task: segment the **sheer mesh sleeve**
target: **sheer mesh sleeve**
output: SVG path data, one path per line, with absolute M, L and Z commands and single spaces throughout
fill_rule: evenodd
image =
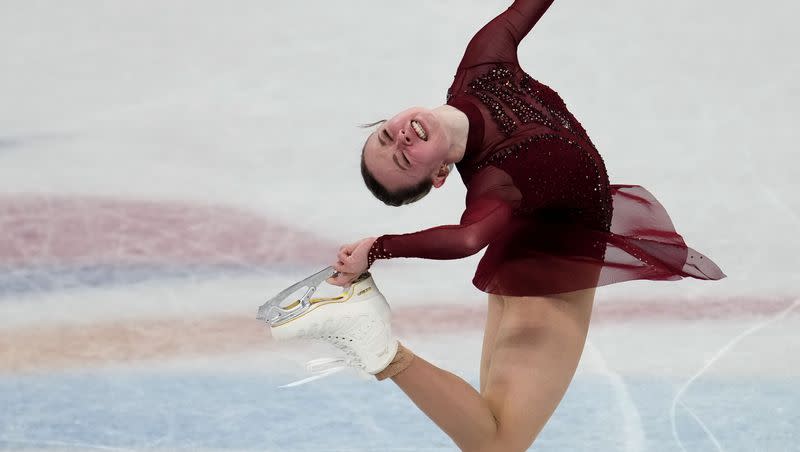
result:
M 465 53 L 459 65 L 459 69 L 467 68 L 481 64 L 507 62 L 517 63 L 517 49 L 519 44 L 552 4 L 554 0 L 516 0 L 510 7 L 489 22 L 476 33 L 467 46 Z
M 433 259 L 460 259 L 474 254 L 486 247 L 494 236 L 504 229 L 511 217 L 512 207 L 507 201 L 495 196 L 483 196 L 469 203 L 462 216 L 459 224 L 439 226 L 412 233 L 382 235 L 374 242 L 369 254 L 369 267 L 377 258 L 413 257 Z

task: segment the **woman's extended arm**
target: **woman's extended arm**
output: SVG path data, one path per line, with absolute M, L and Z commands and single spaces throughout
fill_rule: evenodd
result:
M 504 12 L 502 16 L 511 26 L 510 30 L 517 44 L 517 46 L 549 8 L 554 0 L 515 0 L 513 4 Z
M 338 273 L 326 280 L 330 284 L 346 286 L 351 281 L 370 268 L 375 259 L 385 259 L 397 257 L 415 257 L 433 259 L 459 259 L 476 253 L 482 249 L 505 228 L 511 219 L 513 210 L 509 202 L 494 196 L 484 196 L 468 203 L 468 207 L 462 216 L 460 224 L 439 226 L 413 233 L 396 235 L 389 234 L 378 237 L 368 237 L 340 248 L 336 262 L 331 264 Z
M 481 28 L 473 37 L 468 44 L 463 57 L 459 65 L 462 69 L 482 64 L 504 62 L 516 62 L 518 45 L 549 8 L 554 0 L 516 0 L 513 4 Z
M 384 259 L 400 257 L 415 257 L 431 259 L 458 259 L 473 255 L 488 245 L 492 238 L 501 232 L 511 219 L 512 207 L 507 201 L 494 197 L 486 196 L 470 203 L 462 216 L 460 224 L 439 226 L 417 232 L 397 235 L 393 234 L 381 235 L 373 244 L 369 253 L 368 267 L 377 259 Z

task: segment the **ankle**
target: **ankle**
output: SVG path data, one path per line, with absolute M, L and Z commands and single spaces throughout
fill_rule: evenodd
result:
M 375 375 L 378 381 L 380 381 L 394 376 L 405 370 L 410 365 L 414 358 L 415 354 L 405 347 L 398 340 L 398 346 L 397 351 L 393 360 L 386 368 Z

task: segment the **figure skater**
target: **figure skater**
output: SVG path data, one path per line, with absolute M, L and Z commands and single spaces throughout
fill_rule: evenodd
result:
M 361 368 L 380 380 L 389 378 L 464 451 L 524 451 L 532 444 L 564 395 L 578 365 L 588 330 L 596 287 L 631 280 L 721 279 L 725 276 L 713 261 L 686 245 L 659 202 L 640 185 L 610 185 L 604 162 L 583 127 L 567 108 L 560 95 L 519 68 L 517 47 L 549 7 L 553 0 L 518 0 L 478 31 L 470 41 L 447 92 L 446 104 L 433 109 L 414 107 L 366 127 L 379 126 L 367 139 L 361 152 L 361 171 L 367 187 L 385 205 L 399 206 L 414 202 L 444 184 L 455 165 L 466 188 L 465 210 L 458 224 L 440 226 L 408 234 L 385 234 L 341 246 L 328 283 L 350 289 L 341 297 L 315 300 L 315 309 L 271 330 L 276 338 L 314 337 L 328 341 L 348 353 L 348 365 Z M 489 297 L 481 357 L 479 391 L 459 377 L 420 358 L 389 334 L 389 309 L 368 271 L 376 259 L 400 258 L 457 259 L 472 255 L 488 246 L 471 282 Z M 359 302 L 367 297 L 373 304 Z

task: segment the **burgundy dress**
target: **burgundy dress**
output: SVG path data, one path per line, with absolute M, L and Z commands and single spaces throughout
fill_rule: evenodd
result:
M 555 91 L 534 79 L 520 68 L 517 57 L 517 46 L 551 4 L 553 0 L 519 0 L 487 24 L 470 40 L 447 94 L 447 104 L 463 112 L 470 122 L 464 158 L 455 165 L 467 189 L 465 210 L 458 224 L 440 226 L 413 233 L 380 235 L 369 252 L 369 266 L 377 259 L 408 257 L 435 259 L 456 259 L 473 255 L 488 245 L 472 281 L 479 290 L 500 295 L 531 296 L 560 293 L 632 280 L 676 280 L 685 277 L 714 280 L 726 277 L 712 260 L 686 245 L 660 203 L 643 187 L 636 185 L 610 185 L 603 160 L 582 126 Z

